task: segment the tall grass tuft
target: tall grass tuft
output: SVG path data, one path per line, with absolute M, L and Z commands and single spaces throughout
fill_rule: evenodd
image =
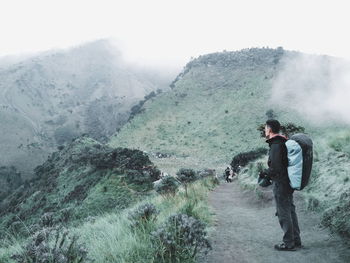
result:
M 184 259 L 181 255 L 181 261 L 177 258 L 179 255 L 169 258 L 169 254 L 165 252 L 166 248 L 150 234 L 161 228 L 169 219 L 173 214 L 183 214 L 196 220 L 205 226 L 210 222 L 211 218 L 207 203 L 208 187 L 213 187 L 212 180 L 207 178 L 188 185 L 188 196 L 186 197 L 185 193 L 180 191 L 174 195 L 169 195 L 165 198 L 160 195 L 150 197 L 141 204 L 117 214 L 117 213 L 106 215 L 97 219 L 92 223 L 86 223 L 80 227 L 76 228 L 75 232 L 81 236 L 85 243 L 89 252 L 89 257 L 96 262 L 144 263 L 153 262 L 162 263 L 175 262 L 193 262 L 193 258 Z M 145 216 L 137 216 L 143 214 L 149 214 L 150 220 L 144 220 Z M 135 224 L 136 220 L 143 221 L 143 224 Z

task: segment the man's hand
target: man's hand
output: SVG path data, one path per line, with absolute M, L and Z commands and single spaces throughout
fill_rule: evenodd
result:
M 271 185 L 271 180 L 266 171 L 267 170 L 259 172 L 258 184 L 263 187 L 267 187 L 267 186 Z

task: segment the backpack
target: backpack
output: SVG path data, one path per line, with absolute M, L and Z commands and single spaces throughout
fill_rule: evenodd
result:
M 308 184 L 311 173 L 312 168 L 313 156 L 313 143 L 311 139 L 307 135 L 299 133 L 292 136 L 285 144 L 287 149 L 288 165 L 288 176 L 290 180 L 290 184 L 291 188 L 297 190 L 301 190 Z

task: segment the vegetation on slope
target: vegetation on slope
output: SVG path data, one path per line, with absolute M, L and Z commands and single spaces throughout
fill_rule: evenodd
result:
M 0 167 L 0 183 L 1 187 L 0 192 L 0 202 L 10 194 L 17 188 L 22 184 L 22 179 L 21 174 L 17 171 L 15 167 L 9 167 L 4 166 Z
M 332 121 L 322 124 L 312 123 L 296 112 L 270 101 L 272 84 L 281 67 L 279 62 L 284 55 L 292 56 L 298 54 L 280 49 L 248 49 L 237 52 L 224 52 L 201 56 L 188 63 L 172 84 L 172 90 L 149 101 L 143 106 L 143 111 L 111 138 L 109 144 L 114 147 L 120 146 L 141 149 L 151 153 L 160 152 L 169 154 L 170 158 L 152 159 L 162 170 L 173 172 L 184 166 L 199 168 L 212 167 L 220 171 L 231 162 L 232 158 L 240 153 L 268 147 L 256 129 L 272 115 L 284 124 L 293 123 L 304 128 L 314 141 L 315 161 L 310 186 L 303 191 L 311 209 L 317 206 L 325 218 L 324 222 L 338 231 L 348 231 L 348 195 L 350 184 L 347 178 L 350 171 L 349 162 L 349 136 L 346 132 L 349 127 Z M 241 180 L 255 187 L 257 172 L 252 163 L 240 176 Z M 266 166 L 265 158 L 257 161 Z
M 207 241 L 207 226 L 211 221 L 211 216 L 207 202 L 208 192 L 215 186 L 216 182 L 213 177 L 207 177 L 188 185 L 187 194 L 182 188 L 174 195 L 153 195 L 146 198 L 142 201 L 122 211 L 102 215 L 91 218 L 74 227 L 69 227 L 69 234 L 78 237 L 79 246 L 78 251 L 82 250 L 81 245 L 87 253 L 86 259 L 92 260 L 97 263 L 118 262 L 124 263 L 151 262 L 167 263 L 176 262 L 193 263 L 199 251 L 209 249 L 210 245 Z M 22 255 L 26 252 L 25 245 L 27 240 L 13 239 L 5 242 L 0 250 L 0 262 L 14 262 L 12 255 Z M 170 227 L 168 223 L 178 217 L 182 218 Z
M 248 49 L 237 52 L 216 53 L 202 56 L 188 63 L 184 70 L 173 84 L 172 90 L 161 94 L 145 103 L 143 107 L 143 111 L 111 138 L 109 145 L 116 147 L 127 147 L 141 149 L 150 152 L 163 152 L 173 157 L 154 160 L 160 168 L 173 173 L 183 166 L 187 166 L 201 169 L 209 167 L 223 167 L 229 163 L 234 155 L 260 147 L 266 147 L 264 141 L 256 132 L 257 126 L 265 122 L 267 112 L 272 109 L 283 122 L 294 122 L 306 126 L 298 114 L 289 114 L 284 110 L 269 103 L 271 81 L 278 69 L 278 62 L 284 51 L 280 49 Z M 173 169 L 174 162 L 177 167 Z
M 174 173 L 184 167 L 199 169 L 211 167 L 219 171 L 230 163 L 233 157 L 245 152 L 257 153 L 253 161 L 243 168 L 238 176 L 240 183 L 257 191 L 256 178 L 259 167 L 266 164 L 266 156 L 260 147 L 267 148 L 257 129 L 272 114 L 284 124 L 291 122 L 304 127 L 315 143 L 315 160 L 312 178 L 309 186 L 303 192 L 310 209 L 319 210 L 323 215 L 324 223 L 345 236 L 349 234 L 349 171 L 348 134 L 342 126 L 315 127 L 296 113 L 273 104 L 269 100 L 272 79 L 278 73 L 279 61 L 285 52 L 281 49 L 250 49 L 237 52 L 227 52 L 210 54 L 191 61 L 173 83 L 171 90 L 145 100 L 136 110 L 132 120 L 110 139 L 109 147 L 86 137 L 52 155 L 46 163 L 36 169 L 37 181 L 29 182 L 29 191 L 24 186 L 3 202 L 6 213 L 2 216 L 3 234 L 16 227 L 35 225 L 44 212 L 61 211 L 62 216 L 73 207 L 71 219 L 80 219 L 81 225 L 71 225 L 70 230 L 80 236 L 89 252 L 89 256 L 97 262 L 177 262 L 171 257 L 174 246 L 162 243 L 163 238 L 162 229 L 167 229 L 173 214 L 184 214 L 208 223 L 210 218 L 206 201 L 207 190 L 212 187 L 213 181 L 206 179 L 187 186 L 187 193 L 182 189 L 175 195 L 176 189 L 169 194 L 160 190 L 162 195 L 154 196 L 147 192 L 159 171 L 152 165 L 151 160 L 164 171 Z M 7 240 L 7 246 L 0 251 L 0 260 L 7 262 L 10 255 L 23 250 L 22 241 L 16 239 L 12 242 Z M 129 209 L 141 197 L 152 216 L 139 218 L 151 218 L 136 226 L 132 215 L 139 214 L 140 203 Z M 184 224 L 195 224 L 193 220 L 178 216 Z M 55 220 L 62 221 L 59 215 L 53 214 Z M 148 158 L 142 151 L 147 151 L 153 159 Z M 139 150 L 127 150 L 119 147 L 135 148 Z M 194 258 L 188 258 L 184 262 L 192 262 Z M 34 190 L 33 185 L 38 185 L 40 190 Z M 95 217 L 84 220 L 89 214 Z M 158 152 L 166 158 L 159 158 Z M 107 211 L 111 214 L 99 215 Z M 33 215 L 29 215 L 30 210 L 34 211 Z M 182 251 L 177 258 L 182 258 Z M 174 244 L 171 238 L 169 244 Z
M 36 175 L 32 180 L 26 182 L 1 203 L 1 236 L 5 237 L 5 233 L 30 234 L 32 228 L 37 228 L 36 224 L 43 214 L 52 213 L 54 223 L 66 223 L 76 220 L 105 213 L 109 211 L 124 209 L 144 197 L 152 187 L 152 182 L 158 179 L 160 172 L 143 152 L 121 148 L 113 149 L 98 142 L 88 137 L 82 137 L 74 140 L 71 144 L 57 152 L 53 153 L 45 163 L 35 169 Z
M 349 222 L 350 214 L 349 210 L 350 200 L 350 179 L 349 175 L 350 169 L 350 156 L 347 150 L 348 144 L 346 143 L 347 137 L 346 132 L 341 132 L 326 136 L 322 139 L 316 135 L 314 138 L 314 163 L 311 177 L 309 185 L 301 192 L 309 209 L 320 212 L 323 225 L 340 234 L 344 237 L 350 238 L 350 226 Z M 257 185 L 257 175 L 262 167 L 266 167 L 267 159 L 267 155 L 257 160 L 250 162 L 247 166 L 243 168 L 239 175 L 239 182 L 245 188 L 253 190 L 259 198 L 266 198 L 266 189 L 263 189 Z

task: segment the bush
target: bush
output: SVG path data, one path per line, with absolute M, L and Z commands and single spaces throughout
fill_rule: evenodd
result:
M 324 213 L 322 219 L 322 224 L 327 227 L 330 227 L 331 231 L 339 233 L 343 238 L 350 239 L 350 220 L 349 222 L 350 214 L 350 195 L 346 192 L 345 192 L 340 195 L 339 202 L 339 204 L 331 208 L 328 208 Z
M 190 169 L 181 168 L 177 173 L 177 177 L 182 184 L 183 182 L 183 184 L 185 188 L 186 194 L 186 198 L 187 196 L 187 187 L 189 183 L 193 182 L 197 179 L 196 172 L 194 170 Z
M 152 187 L 152 179 L 150 175 L 147 171 L 142 172 L 144 171 L 130 170 L 128 170 L 126 171 L 127 175 L 127 182 L 131 184 L 134 184 L 142 187 L 139 188 L 142 189 L 145 191 L 147 191 L 151 189 Z
M 197 178 L 196 173 L 193 169 L 189 169 L 181 168 L 176 174 L 178 179 L 183 183 L 189 183 L 195 181 Z
M 23 250 L 21 253 L 13 255 L 12 259 L 19 263 L 67 263 L 88 262 L 87 253 L 84 247 L 77 244 L 78 237 L 74 235 L 75 236 L 70 237 L 68 231 L 63 229 L 43 228 L 43 229 L 35 233 L 30 240 L 22 249 Z
M 165 176 L 155 187 L 156 192 L 163 195 L 167 195 L 170 194 L 174 196 L 180 184 L 173 176 Z
M 288 137 L 292 136 L 294 134 L 299 133 L 303 133 L 305 132 L 305 128 L 301 126 L 297 126 L 296 124 L 292 123 L 287 123 L 283 125 L 281 125 L 281 133 L 287 136 Z M 260 133 L 260 136 L 264 138 L 265 136 L 265 124 L 260 124 L 257 129 Z
M 193 259 L 200 250 L 208 251 L 211 247 L 211 246 L 207 238 L 207 234 L 205 230 L 205 225 L 200 221 L 192 217 L 190 217 L 184 214 L 176 214 L 169 217 L 168 220 L 155 231 L 151 233 L 156 243 L 159 243 L 164 249 L 158 249 L 158 258 L 166 259 L 170 262 L 181 262 Z
M 137 207 L 137 208 L 129 213 L 128 218 L 131 222 L 131 226 L 136 226 L 145 225 L 149 222 L 155 221 L 159 212 L 154 205 L 150 203 L 146 203 Z
M 299 133 L 303 133 L 305 132 L 305 128 L 301 126 L 298 126 L 293 123 L 286 123 L 286 124 L 281 126 L 281 132 L 284 134 L 288 137 L 292 136 L 294 134 Z
M 231 164 L 232 167 L 234 172 L 239 172 L 240 168 L 238 167 L 242 167 L 245 166 L 250 162 L 258 159 L 264 155 L 267 154 L 267 149 L 263 148 L 259 148 L 257 149 L 252 151 L 246 152 L 241 153 L 235 156 L 232 161 Z

